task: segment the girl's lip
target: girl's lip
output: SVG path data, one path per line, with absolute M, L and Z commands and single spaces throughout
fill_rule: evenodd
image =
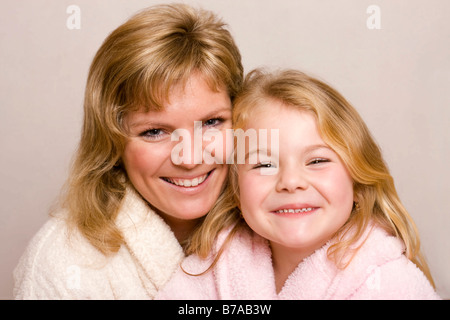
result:
M 272 213 L 279 214 L 296 214 L 303 213 L 303 214 L 312 212 L 318 209 L 319 207 L 317 206 L 305 203 L 300 203 L 296 204 L 288 204 L 280 206 L 271 211 Z

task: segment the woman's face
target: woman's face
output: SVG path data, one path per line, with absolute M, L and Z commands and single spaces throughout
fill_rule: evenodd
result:
M 212 90 L 199 74 L 193 74 L 184 87 L 176 85 L 170 92 L 168 101 L 163 111 L 144 111 L 130 112 L 123 120 L 130 137 L 126 144 L 122 159 L 129 179 L 138 192 L 145 198 L 170 225 L 188 220 L 196 219 L 206 214 L 212 207 L 218 197 L 227 174 L 228 167 L 225 160 L 226 152 L 212 152 L 215 161 L 204 161 L 205 147 L 212 143 L 199 141 L 199 136 L 207 130 L 222 133 L 221 138 L 225 139 L 225 130 L 231 128 L 231 101 L 224 87 L 216 92 Z M 176 134 L 181 132 L 182 139 Z M 194 130 L 194 121 L 196 125 Z

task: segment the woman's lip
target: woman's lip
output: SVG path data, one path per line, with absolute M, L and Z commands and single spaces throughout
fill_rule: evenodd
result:
M 178 178 L 170 177 L 161 177 L 162 180 L 166 182 L 175 187 L 177 187 L 185 189 L 193 189 L 198 187 L 204 184 L 205 182 L 211 175 L 215 169 L 212 170 L 202 175 L 193 176 L 187 177 L 176 177 Z

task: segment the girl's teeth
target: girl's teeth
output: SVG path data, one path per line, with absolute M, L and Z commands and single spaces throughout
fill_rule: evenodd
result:
M 312 208 L 303 208 L 301 209 L 283 209 L 275 211 L 277 213 L 297 213 L 308 212 L 314 209 Z

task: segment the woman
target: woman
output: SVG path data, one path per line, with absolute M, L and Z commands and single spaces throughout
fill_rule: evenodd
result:
M 231 126 L 231 102 L 242 82 L 243 72 L 240 53 L 223 22 L 210 12 L 194 9 L 184 4 L 156 6 L 138 13 L 110 34 L 97 52 L 90 69 L 86 87 L 84 107 L 84 122 L 81 139 L 60 211 L 52 217 L 33 239 L 16 268 L 14 296 L 18 299 L 152 299 L 160 287 L 165 284 L 184 256 L 183 248 L 196 228 L 220 196 L 227 174 L 227 167 L 222 158 L 208 165 L 202 161 L 173 161 L 172 151 L 178 142 L 173 140 L 172 133 L 179 128 L 194 134 L 194 123 L 201 121 L 202 130 L 213 129 L 223 131 Z

